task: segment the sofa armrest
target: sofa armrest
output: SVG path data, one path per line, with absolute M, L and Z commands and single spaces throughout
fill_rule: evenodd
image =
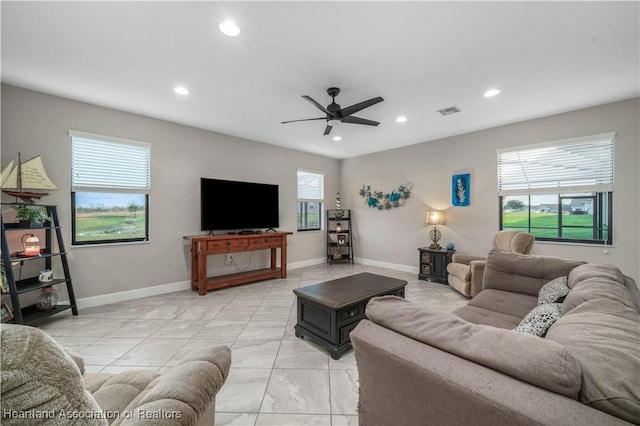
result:
M 468 255 L 455 253 L 452 256 L 452 263 L 470 264 L 471 261 L 484 260 L 486 260 L 486 257 L 472 255 Z
M 74 351 L 65 347 L 63 347 L 64 351 L 68 354 L 75 363 L 79 369 L 80 373 L 83 374 L 85 373 L 85 364 L 83 358 L 78 354 Z
M 138 424 L 142 418 L 149 418 L 161 412 L 170 413 L 181 413 L 162 423 L 167 425 L 202 424 L 202 416 L 206 413 L 212 416 L 214 412 L 210 405 L 215 403 L 216 395 L 226 380 L 231 362 L 231 350 L 225 346 L 199 348 L 184 360 L 182 364 L 161 375 L 156 379 L 133 401 L 129 405 L 125 411 L 133 413 L 132 417 L 123 421 L 121 425 Z M 213 424 L 213 418 L 208 424 Z
M 581 425 L 588 424 L 611 425 L 631 425 L 625 421 L 589 407 L 576 401 L 511 377 L 405 336 L 363 319 L 350 335 L 356 358 L 359 375 L 359 423 L 369 426 L 433 424 L 444 425 L 460 425 L 467 424 L 492 426 L 497 424 L 522 425 Z
M 213 424 L 215 397 L 227 378 L 231 362 L 231 350 L 225 346 L 216 346 L 197 349 L 183 360 L 181 364 L 161 374 L 148 370 L 130 370 L 116 374 L 85 374 L 85 385 L 103 410 L 122 414 L 113 421 L 112 426 L 124 425 L 159 424 L 147 420 L 162 418 L 161 424 L 166 426 L 175 425 Z
M 471 271 L 470 296 L 474 297 L 483 290 L 483 282 L 484 272 L 486 264 L 486 260 L 472 260 L 469 264 Z

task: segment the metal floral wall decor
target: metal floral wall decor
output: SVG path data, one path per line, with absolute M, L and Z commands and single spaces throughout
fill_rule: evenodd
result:
M 452 176 L 452 202 L 453 206 L 468 206 L 470 203 L 470 174 L 460 174 Z
M 387 210 L 404 205 L 405 200 L 409 198 L 412 185 L 413 184 L 407 183 L 391 191 L 391 193 L 384 193 L 381 191 L 372 190 L 370 185 L 363 185 L 359 192 L 360 195 L 365 199 L 365 203 L 371 208 L 375 208 L 379 210 Z

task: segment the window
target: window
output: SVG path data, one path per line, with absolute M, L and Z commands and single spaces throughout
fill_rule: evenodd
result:
M 532 233 L 539 241 L 556 241 L 595 244 L 612 244 L 613 170 L 613 159 L 614 133 L 603 134 L 498 151 L 498 185 L 500 204 L 500 229 L 517 229 Z
M 72 226 L 72 245 L 82 245 L 112 243 L 148 241 L 149 235 L 150 144 L 102 136 L 70 131 L 71 140 Z
M 323 209 L 324 185 L 324 175 L 317 172 L 298 170 L 297 175 L 297 227 L 298 231 L 310 231 L 321 230 L 323 221 L 322 215 Z

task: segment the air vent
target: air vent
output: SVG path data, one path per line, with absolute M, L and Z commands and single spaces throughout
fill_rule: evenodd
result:
M 455 106 L 453 106 L 451 107 L 439 110 L 438 112 L 444 116 L 449 115 L 460 112 L 461 110 Z

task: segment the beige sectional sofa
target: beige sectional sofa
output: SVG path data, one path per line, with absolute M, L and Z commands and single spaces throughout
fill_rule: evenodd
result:
M 180 365 L 160 374 L 150 370 L 130 370 L 116 374 L 106 373 L 84 373 L 84 364 L 81 357 L 63 348 L 44 332 L 36 328 L 20 325 L 2 324 L 1 337 L 1 347 L 2 415 L 0 423 L 4 425 L 116 425 L 213 425 L 215 414 L 215 396 L 226 380 L 231 362 L 230 348 L 223 346 L 213 346 L 195 350 L 185 358 Z
M 640 294 L 636 283 L 612 265 L 587 263 L 550 257 L 504 253 L 493 249 L 487 259 L 483 290 L 465 306 L 451 314 L 434 311 L 397 297 L 387 296 L 373 299 L 367 307 L 367 318 L 351 333 L 360 379 L 359 420 L 361 425 L 582 425 L 640 424 Z M 544 338 L 513 330 L 531 310 L 538 305 L 538 293 L 544 284 L 561 276 L 568 276 L 569 293 L 562 303 L 560 317 L 548 330 Z

